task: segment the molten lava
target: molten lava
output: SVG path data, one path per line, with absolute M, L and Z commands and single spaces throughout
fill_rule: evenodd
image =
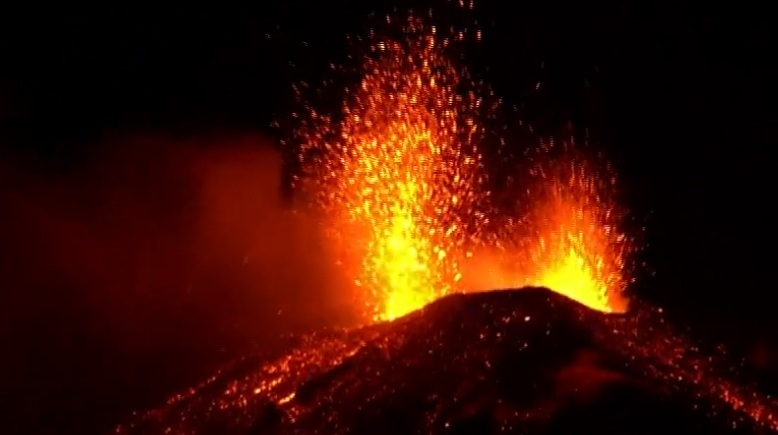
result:
M 606 312 L 623 311 L 627 307 L 624 292 L 627 282 L 627 261 L 636 244 L 621 231 L 624 213 L 617 205 L 615 199 L 615 177 L 608 164 L 598 164 L 596 159 L 575 148 L 572 143 L 559 145 L 549 142 L 541 144 L 530 159 L 527 187 L 519 201 L 522 219 L 506 225 L 500 237 L 501 246 L 506 246 L 506 262 L 513 274 L 512 286 L 531 285 L 548 287 L 591 308 Z
M 558 154 L 553 146 L 541 144 L 524 167 L 527 174 L 528 196 L 520 189 L 514 194 L 521 216 L 490 232 L 483 229 L 500 220 L 504 211 L 490 204 L 481 146 L 485 131 L 480 122 L 493 108 L 470 76 L 450 59 L 453 43 L 465 37 L 460 31 L 444 36 L 424 20 L 412 16 L 402 23 L 401 37 L 395 39 L 371 31 L 368 50 L 359 60 L 359 84 L 347 90 L 339 117 L 322 115 L 309 105 L 298 117 L 305 120 L 296 137 L 301 165 L 307 177 L 298 177 L 298 188 L 309 187 L 315 203 L 324 213 L 327 231 L 342 249 L 338 260 L 353 277 L 358 300 L 371 320 L 391 320 L 421 307 L 443 295 L 463 291 L 461 264 L 476 252 L 497 246 L 507 247 L 502 260 L 507 283 L 489 282 L 477 290 L 528 285 L 544 285 L 595 309 L 609 312 L 623 310 L 624 268 L 627 240 L 619 231 L 621 215 L 615 211 L 610 173 L 592 165 L 572 147 Z
M 454 66 L 445 53 L 449 41 L 419 19 L 411 18 L 404 24 L 404 40 L 375 37 L 360 66 L 361 80 L 355 91 L 347 93 L 340 122 L 311 113 L 316 127 L 304 133 L 301 154 L 303 165 L 316 178 L 315 197 L 324 210 L 331 230 L 347 249 L 341 261 L 356 270 L 355 284 L 363 289 L 363 301 L 374 320 L 390 320 L 419 308 L 439 297 L 457 289 L 461 277 L 459 263 L 465 254 L 468 238 L 464 221 L 473 212 L 480 156 L 473 139 L 481 131 L 473 114 L 482 103 L 473 93 L 468 98 L 458 94 L 467 74 Z M 323 157 L 310 160 L 311 155 Z

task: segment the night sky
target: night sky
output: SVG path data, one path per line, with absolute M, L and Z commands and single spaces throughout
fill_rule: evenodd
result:
M 581 2 L 575 7 L 547 2 L 523 5 L 493 0 L 481 0 L 477 12 L 484 31 L 484 44 L 475 67 L 510 106 L 520 106 L 524 117 L 556 133 L 568 122 L 591 130 L 595 145 L 607 151 L 619 170 L 624 196 L 636 220 L 646 224 L 648 248 L 643 258 L 656 273 L 642 278 L 633 290 L 643 298 L 665 306 L 670 314 L 707 339 L 725 342 L 745 355 L 762 342 L 778 344 L 773 304 L 776 234 L 772 179 L 775 162 L 772 152 L 778 140 L 774 115 L 775 86 L 767 80 L 777 76 L 767 9 L 727 6 L 686 7 L 680 2 L 628 2 L 616 7 L 600 7 Z M 316 78 L 332 59 L 343 58 L 346 33 L 360 30 L 368 12 L 385 10 L 392 2 L 375 3 L 354 1 L 308 2 L 290 0 L 283 2 L 259 2 L 239 8 L 192 6 L 176 9 L 123 7 L 111 4 L 83 7 L 63 5 L 45 9 L 0 12 L 0 158 L 25 173 L 75 173 L 111 142 L 100 140 L 110 134 L 163 132 L 174 137 L 217 136 L 223 132 L 257 132 L 278 137 L 270 122 L 289 108 L 292 78 Z M 60 294 L 61 319 L 77 319 L 44 326 L 21 315 L 0 324 L 3 339 L 10 343 L 11 363 L 2 378 L 16 395 L 24 394 L 23 381 L 37 376 L 31 365 L 43 370 L 41 361 L 58 361 L 57 379 L 81 376 L 84 382 L 103 385 L 117 382 L 110 366 L 121 358 L 103 341 L 90 339 L 93 329 Z M 158 355 L 151 352 L 122 363 L 135 368 L 138 380 L 113 391 L 129 398 L 104 401 L 96 396 L 110 389 L 104 386 L 77 391 L 76 383 L 58 385 L 56 380 L 38 381 L 51 387 L 41 399 L 4 394 L 0 408 L 11 417 L 11 430 L 22 428 L 15 421 L 51 419 L 66 428 L 89 431 L 102 429 L 148 398 L 138 391 L 154 389 L 142 383 L 167 376 L 153 364 Z M 0 285 L 2 310 L 16 311 L 15 304 L 48 297 L 46 291 L 9 280 Z M 21 235 L 0 231 L 1 256 L 15 259 L 0 266 L 37 273 L 31 262 L 17 259 L 20 245 L 30 248 Z M 45 340 L 32 358 L 29 341 L 41 340 L 53 331 L 73 339 L 48 352 Z M 196 367 L 178 381 L 184 385 L 205 370 L 197 355 L 210 353 L 211 342 L 192 352 Z M 97 375 L 70 353 L 77 348 L 81 358 L 104 360 Z M 12 195 L 19 185 L 3 183 L 4 194 Z M 70 401 L 65 410 L 55 404 Z

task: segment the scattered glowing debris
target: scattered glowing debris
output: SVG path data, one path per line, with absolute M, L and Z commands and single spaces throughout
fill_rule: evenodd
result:
M 359 86 L 345 94 L 341 117 L 323 116 L 310 107 L 301 117 L 307 121 L 297 132 L 300 160 L 307 178 L 298 178 L 298 188 L 307 188 L 326 217 L 327 231 L 342 249 L 338 262 L 345 265 L 358 288 L 357 299 L 371 320 L 392 320 L 449 293 L 463 291 L 461 263 L 480 247 L 496 245 L 508 248 L 503 259 L 513 286 L 544 285 L 595 309 L 610 312 L 624 309 L 626 238 L 619 232 L 620 216 L 608 190 L 611 174 L 594 167 L 571 147 L 571 152 L 552 153 L 549 144 L 541 144 L 524 171 L 532 175 L 530 196 L 517 191 L 516 199 L 525 209 L 518 229 L 514 220 L 490 235 L 483 229 L 502 212 L 489 205 L 490 192 L 485 188 L 487 175 L 478 141 L 484 134 L 479 117 L 487 104 L 465 71 L 451 62 L 448 49 L 460 34 L 442 35 L 424 20 L 412 16 L 401 24 L 404 39 L 396 40 L 371 32 L 370 48 L 361 60 Z
M 591 308 L 606 312 L 624 312 L 627 302 L 624 291 L 629 281 L 629 259 L 636 247 L 635 242 L 622 232 L 624 212 L 615 201 L 615 176 L 609 166 L 586 154 L 571 143 L 555 145 L 552 141 L 541 145 L 530 160 L 527 187 L 516 201 L 523 208 L 520 223 L 506 225 L 498 237 L 506 251 L 507 265 L 516 278 L 515 285 L 532 285 L 548 287 Z
M 484 102 L 473 93 L 461 95 L 461 86 L 468 86 L 465 73 L 454 65 L 445 53 L 451 41 L 421 19 L 413 17 L 403 22 L 403 40 L 395 40 L 374 34 L 368 51 L 361 60 L 361 80 L 356 89 L 347 93 L 342 110 L 342 120 L 335 122 L 312 111 L 308 115 L 314 128 L 299 131 L 302 143 L 300 154 L 303 166 L 315 178 L 314 197 L 326 213 L 331 232 L 348 248 L 343 263 L 351 265 L 356 285 L 362 289 L 362 300 L 373 320 L 390 320 L 419 308 L 441 296 L 457 290 L 461 276 L 459 265 L 467 245 L 466 219 L 471 218 L 476 198 L 480 159 L 476 140 L 482 130 L 475 115 Z

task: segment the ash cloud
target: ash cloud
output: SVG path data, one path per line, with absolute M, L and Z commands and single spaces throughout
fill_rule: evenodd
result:
M 158 135 L 108 138 L 76 169 L 54 175 L 50 172 L 18 169 L 7 159 L 0 165 L 2 249 L 1 336 L 10 357 L 3 358 L 0 376 L 5 392 L 27 391 L 28 403 L 15 403 L 20 410 L 4 407 L 20 421 L 50 412 L 50 421 L 37 423 L 62 428 L 89 408 L 103 408 L 107 416 L 125 415 L 129 407 L 146 407 L 157 393 L 188 384 L 231 355 L 230 349 L 243 348 L 252 341 L 265 346 L 281 333 L 352 322 L 343 275 L 337 270 L 314 220 L 292 209 L 280 196 L 281 158 L 270 140 L 256 135 L 178 139 Z

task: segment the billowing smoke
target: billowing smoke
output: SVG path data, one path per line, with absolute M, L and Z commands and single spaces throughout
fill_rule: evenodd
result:
M 343 287 L 347 282 L 334 265 L 314 220 L 291 208 L 280 194 L 281 159 L 270 140 L 256 136 L 180 139 L 138 136 L 108 139 L 86 158 L 54 175 L 50 170 L 19 169 L 6 159 L 0 170 L 2 213 L 2 291 L 0 295 L 0 330 L 5 350 L 0 369 L 3 391 L 28 391 L 31 403 L 19 405 L 33 413 L 42 407 L 53 411 L 52 427 L 67 425 L 62 419 L 79 419 L 79 413 L 96 413 L 91 407 L 105 407 L 107 424 L 116 423 L 111 412 L 126 413 L 125 406 L 148 406 L 144 402 L 210 371 L 208 364 L 231 358 L 231 352 L 254 342 L 266 347 L 279 334 L 350 321 L 350 308 Z

